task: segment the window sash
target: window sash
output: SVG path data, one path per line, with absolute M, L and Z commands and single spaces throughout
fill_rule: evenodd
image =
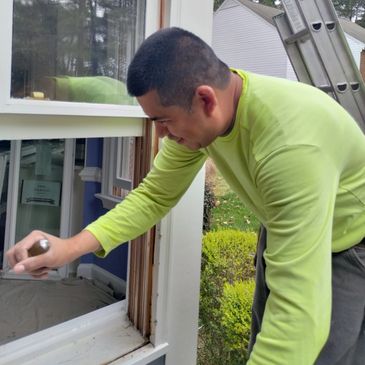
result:
M 0 57 L 1 64 L 0 73 L 0 83 L 2 86 L 0 89 L 0 124 L 4 123 L 9 115 L 18 115 L 29 114 L 46 115 L 49 119 L 49 124 L 54 120 L 49 116 L 64 115 L 70 116 L 109 117 L 126 117 L 139 118 L 145 116 L 140 106 L 126 105 L 97 104 L 87 103 L 67 102 L 57 101 L 13 99 L 10 97 L 11 77 L 12 33 L 13 19 L 12 21 L 13 0 L 2 0 L 0 3 L 0 22 L 1 26 L 0 39 L 2 46 L 2 51 Z M 159 10 L 159 0 L 147 0 L 146 5 L 145 28 L 145 37 L 150 34 L 158 28 Z M 140 17 L 137 17 L 137 23 L 141 21 Z M 76 135 L 73 137 L 80 137 L 80 135 Z

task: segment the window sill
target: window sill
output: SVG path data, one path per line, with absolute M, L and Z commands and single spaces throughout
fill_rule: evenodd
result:
M 126 313 L 126 301 L 122 301 L 82 316 L 1 346 L 0 351 L 1 355 L 0 364 L 15 365 L 19 364 L 36 365 L 58 365 L 67 363 L 81 365 L 120 364 L 127 365 L 136 364 L 143 365 L 165 354 L 166 345 L 155 348 L 135 329 L 128 319 Z
M 115 197 L 98 193 L 94 195 L 96 198 L 102 201 L 103 208 L 110 210 L 111 209 L 115 207 L 115 205 L 116 205 L 121 202 L 122 199 L 120 198 Z

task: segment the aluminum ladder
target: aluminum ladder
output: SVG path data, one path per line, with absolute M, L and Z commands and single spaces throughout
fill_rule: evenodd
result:
M 274 22 L 285 47 L 289 58 L 299 81 L 311 84 L 329 94 L 339 102 L 354 118 L 365 134 L 365 84 L 354 60 L 336 13 L 334 6 L 330 0 L 282 0 L 285 12 L 273 17 Z

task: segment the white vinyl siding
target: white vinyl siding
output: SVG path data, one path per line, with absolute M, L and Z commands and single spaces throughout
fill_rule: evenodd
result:
M 287 58 L 287 71 L 286 78 L 290 80 L 294 80 L 297 81 L 297 77 L 290 61 L 288 57 Z
M 351 36 L 347 34 L 345 34 L 349 47 L 353 55 L 355 61 L 358 68 L 360 68 L 360 56 L 361 52 L 365 47 L 365 43 L 362 42 Z
M 232 67 L 240 68 L 249 71 L 274 76 L 286 78 L 288 73 L 288 63 L 286 53 L 280 38 L 274 26 L 246 7 L 234 0 L 227 0 L 218 11 L 214 14 L 213 23 L 213 48 L 220 59 Z

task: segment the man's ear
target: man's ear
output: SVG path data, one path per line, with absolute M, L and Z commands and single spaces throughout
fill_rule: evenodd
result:
M 207 116 L 211 116 L 218 103 L 217 95 L 215 91 L 211 86 L 205 85 L 201 85 L 196 88 L 194 97 L 199 106 L 203 108 L 204 114 L 205 112 Z

